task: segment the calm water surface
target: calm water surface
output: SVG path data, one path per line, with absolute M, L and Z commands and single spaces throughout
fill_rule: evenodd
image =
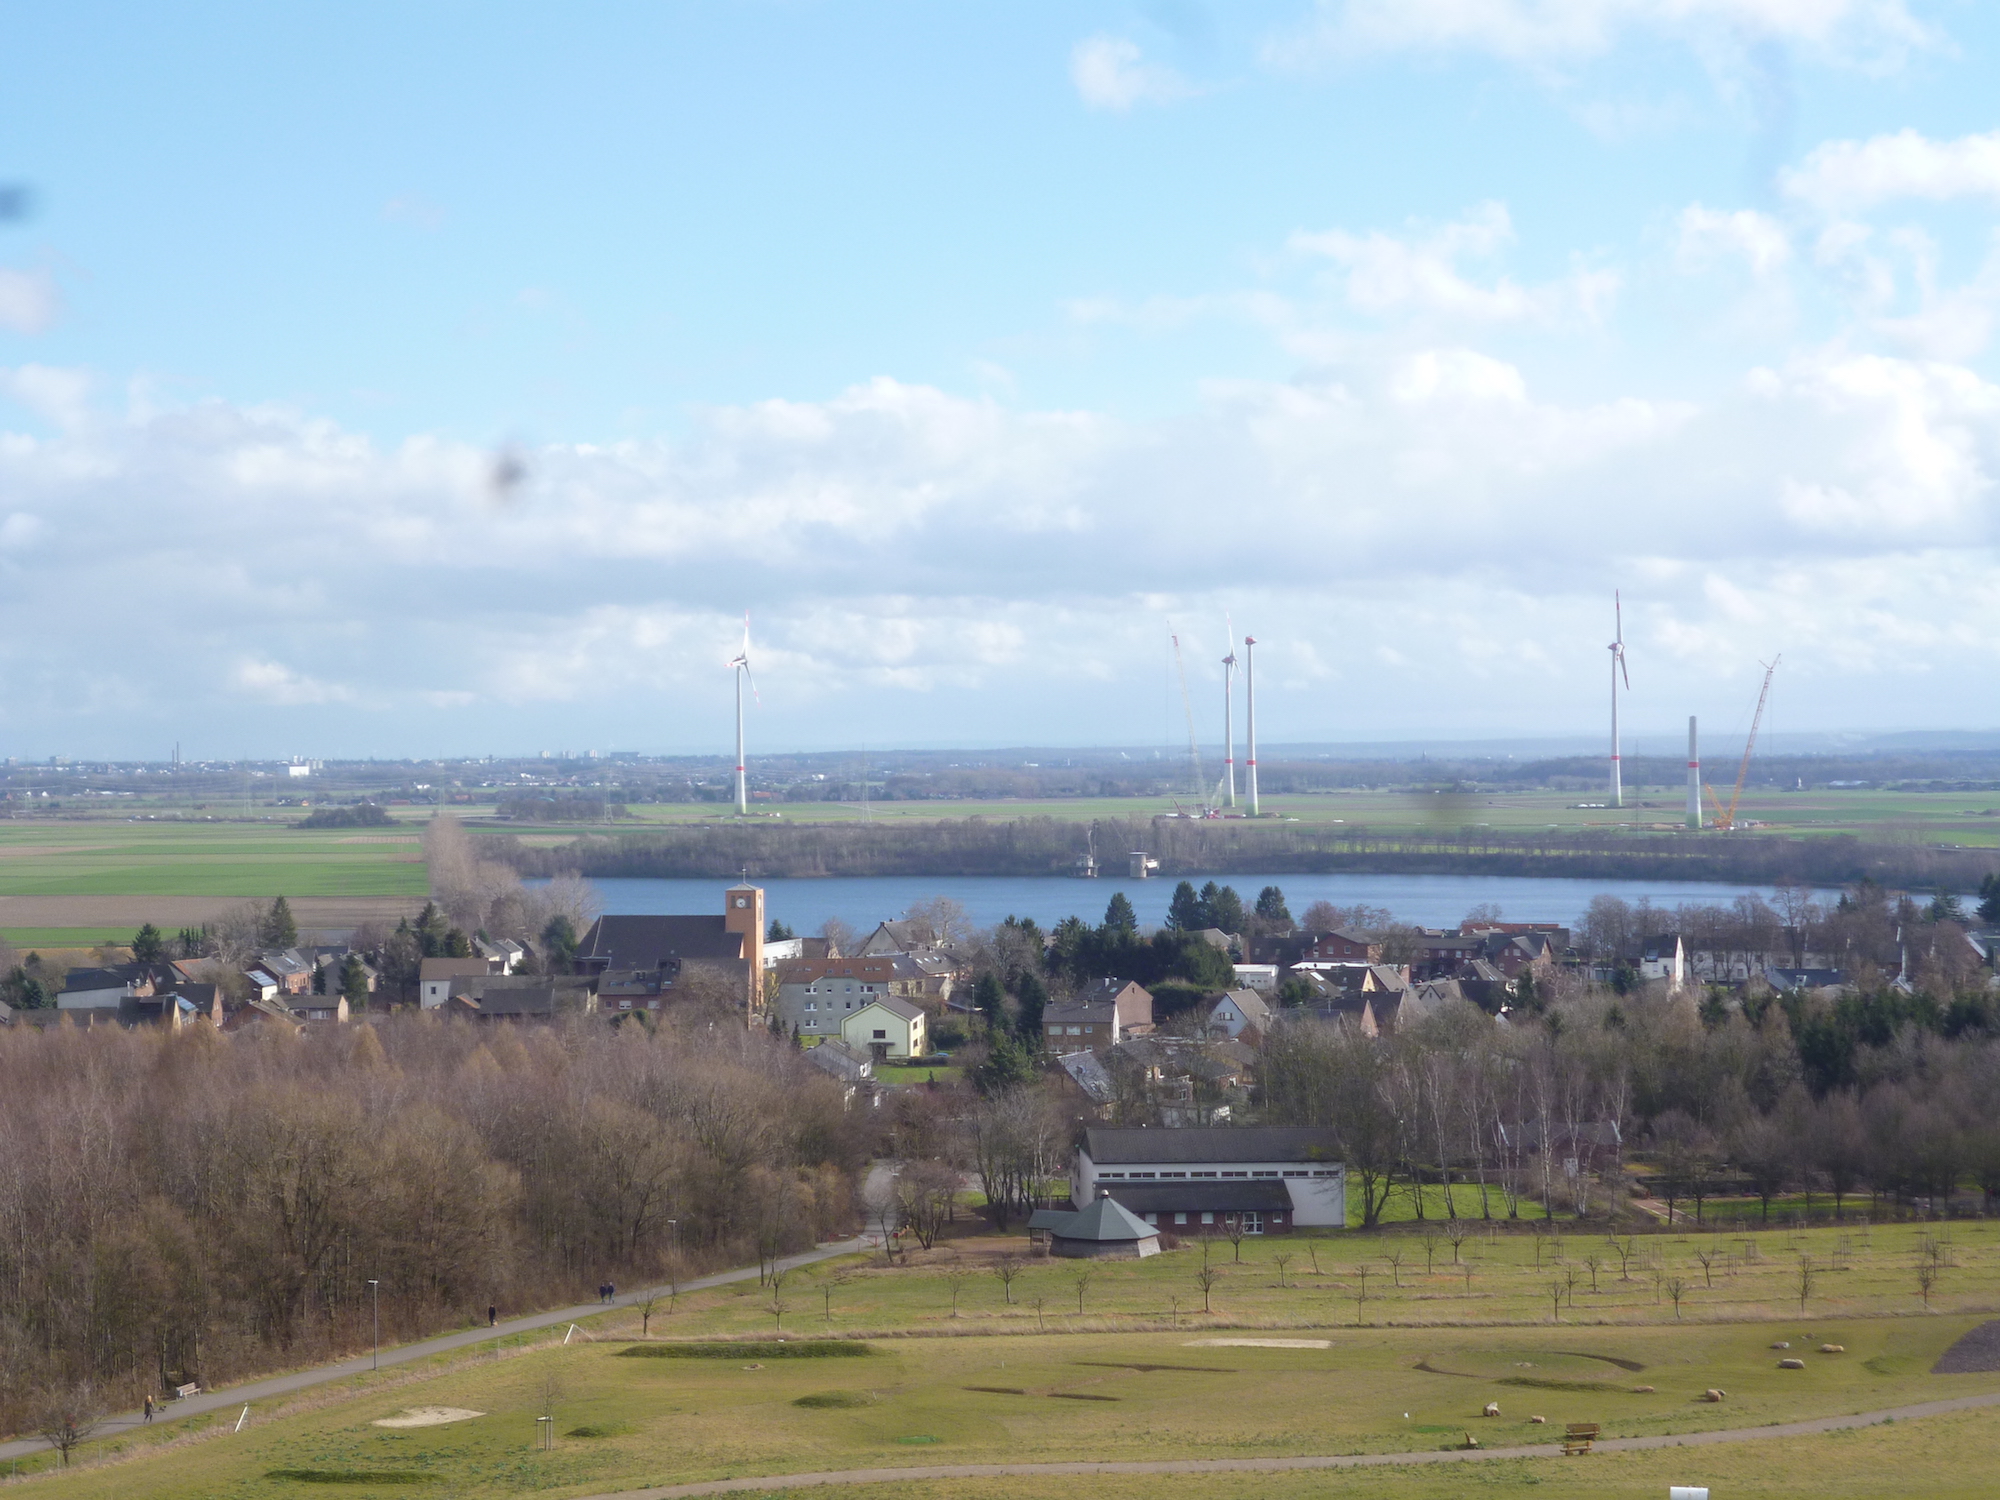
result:
M 1031 917 L 1045 928 L 1072 914 L 1096 925 L 1113 893 L 1124 891 L 1144 924 L 1163 924 L 1175 879 L 883 876 L 765 879 L 768 915 L 804 934 L 833 917 L 864 933 L 879 921 L 898 917 L 915 901 L 945 895 L 962 904 L 976 926 L 992 926 L 1009 915 Z M 1771 888 L 1728 884 L 1441 875 L 1250 875 L 1219 877 L 1217 883 L 1233 886 L 1249 905 L 1265 885 L 1279 885 L 1295 918 L 1314 900 L 1385 907 L 1401 921 L 1431 927 L 1457 925 L 1475 905 L 1497 904 L 1507 921 L 1575 921 L 1593 897 L 1602 894 L 1669 907 L 1684 903 L 1727 903 L 1746 893 L 1771 897 Z M 594 880 L 609 915 L 719 912 L 722 880 L 603 878 Z

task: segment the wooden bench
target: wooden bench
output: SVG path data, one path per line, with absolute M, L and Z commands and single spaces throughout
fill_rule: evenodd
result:
M 1590 1423 L 1572 1423 L 1567 1425 L 1562 1445 L 1565 1456 L 1573 1456 L 1590 1453 L 1595 1439 L 1601 1434 L 1600 1424 Z
M 173 1399 L 187 1399 L 201 1393 L 201 1388 L 198 1382 L 192 1382 L 176 1387 L 172 1392 Z

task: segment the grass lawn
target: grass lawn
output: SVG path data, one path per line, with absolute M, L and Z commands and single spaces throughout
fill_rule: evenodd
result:
M 1806 1371 L 1778 1370 L 1769 1327 L 1330 1331 L 1326 1350 L 1192 1346 L 1198 1331 L 880 1340 L 866 1359 L 633 1359 L 608 1327 L 597 1341 L 466 1360 L 431 1379 L 392 1380 L 295 1416 L 255 1413 L 243 1433 L 217 1436 L 52 1480 L 47 1493 L 66 1496 L 259 1497 L 313 1492 L 273 1472 L 421 1474 L 416 1486 L 341 1485 L 342 1494 L 579 1495 L 658 1483 L 810 1469 L 1076 1459 L 1230 1458 L 1308 1453 L 1385 1452 L 1455 1446 L 1471 1430 L 1489 1447 L 1549 1440 L 1568 1421 L 1599 1421 L 1608 1436 L 1689 1433 L 1995 1390 L 2000 1375 L 1929 1376 L 1929 1362 L 1976 1318 L 1823 1320 L 1788 1333 L 1847 1345 L 1844 1356 L 1812 1356 Z M 1501 1472 L 1426 1470 L 1387 1492 L 1430 1496 L 1491 1487 Z M 485 1414 L 446 1426 L 398 1431 L 372 1425 L 407 1408 L 432 1404 Z M 1694 1458 L 1704 1476 L 1728 1464 L 1782 1472 L 1782 1461 L 1753 1450 L 1706 1449 Z M 1965 1477 L 2000 1427 L 2000 1414 L 1978 1414 L 1963 1421 Z M 1589 1461 L 1633 1476 L 1690 1473 L 1653 1455 Z M 559 1439 L 553 1452 L 533 1451 L 534 1420 L 552 1386 Z M 1324 1493 L 1330 1481 L 1272 1478 L 1271 1494 Z M 1509 1463 L 1508 1469 L 1561 1482 L 1563 1460 Z M 1952 1465 L 1919 1428 L 1902 1441 Z M 1698 1399 L 1710 1385 L 1730 1392 L 1721 1405 Z M 912 1493 L 960 1494 L 955 1480 Z M 1815 1441 L 1866 1447 L 1870 1436 Z M 1481 1419 L 1485 1402 L 1498 1401 L 1502 1417 Z M 127 1447 L 164 1440 L 162 1428 Z
M 1397 790 L 1351 790 L 1264 796 L 1265 816 L 1318 824 L 1344 824 L 1382 832 L 1453 831 L 1466 827 L 1491 827 L 1497 831 L 1562 830 L 1614 827 L 1678 829 L 1684 787 L 1628 788 L 1629 805 L 1620 810 L 1581 807 L 1592 795 L 1548 791 L 1445 793 Z M 2000 845 L 2000 794 L 1989 792 L 1903 792 L 1864 790 L 1784 791 L 1752 788 L 1745 791 L 1738 817 L 1765 825 L 1772 831 L 1809 835 L 1856 834 L 1867 839 L 1903 839 L 1981 847 Z M 802 823 L 1049 817 L 1069 821 L 1157 816 L 1175 811 L 1173 798 L 1000 799 L 858 803 L 757 803 L 752 813 Z M 526 836 L 536 843 L 578 835 L 639 831 L 649 826 L 734 820 L 734 808 L 704 803 L 632 805 L 629 817 L 610 824 L 538 825 Z
M 90 949 L 105 943 L 128 944 L 134 936 L 134 929 L 127 926 L 101 927 L 14 927 L 0 928 L 0 935 L 23 952 L 38 951 L 46 956 L 53 951 Z
M 281 892 L 290 896 L 423 896 L 428 884 L 416 831 L 301 830 L 279 825 L 148 822 L 36 822 L 0 823 L 0 896 L 69 895 L 174 895 L 262 898 Z
M 940 1085 L 957 1082 L 962 1075 L 962 1070 L 949 1064 L 919 1062 L 910 1063 L 882 1062 L 875 1064 L 874 1075 L 877 1081 L 885 1084 L 920 1085 L 933 1079 Z
M 933 1463 L 1208 1457 L 1403 1451 L 1455 1444 L 1469 1429 L 1488 1447 L 1547 1440 L 1568 1421 L 1601 1422 L 1607 1436 L 1694 1433 L 2000 1390 L 2000 1375 L 1930 1375 L 1938 1354 L 2000 1306 L 2000 1233 L 1961 1223 L 1938 1253 L 1948 1263 L 1926 1312 L 1913 1284 L 1924 1231 L 1903 1225 L 1735 1238 L 1656 1235 L 1638 1243 L 1627 1283 L 1602 1236 L 1541 1236 L 1541 1268 L 1528 1236 L 1462 1243 L 1475 1268 L 1469 1288 L 1442 1245 L 1429 1271 L 1418 1234 L 1251 1241 L 1214 1246 L 1214 1314 L 1201 1315 L 1200 1250 L 1183 1249 L 1138 1262 L 1027 1261 L 1009 1291 L 993 1268 L 1022 1238 L 974 1235 L 892 1267 L 858 1256 L 792 1275 L 779 1297 L 787 1337 L 867 1336 L 868 1358 L 645 1359 L 619 1355 L 640 1330 L 628 1309 L 589 1321 L 567 1349 L 552 1335 L 402 1373 L 365 1377 L 301 1398 L 299 1409 L 261 1405 L 241 1434 L 175 1440 L 176 1424 L 118 1440 L 129 1457 L 48 1481 L 52 1496 L 261 1497 L 311 1492 L 277 1470 L 363 1475 L 342 1494 L 572 1495 L 731 1475 Z M 1376 1474 L 1231 1476 L 1231 1495 L 1361 1493 L 1436 1498 L 1532 1484 L 1558 1495 L 1658 1495 L 1667 1483 L 1713 1483 L 1721 1494 L 1989 1494 L 2000 1409 L 1848 1434 L 1705 1449 Z M 654 1338 L 773 1337 L 772 1293 L 751 1283 L 688 1296 L 653 1313 Z M 1034 1479 L 969 1487 L 962 1481 L 876 1487 L 889 1494 L 1056 1496 L 1059 1481 Z M 390 1430 L 371 1425 L 407 1407 L 436 1405 L 485 1414 L 443 1427 Z M 1197 1339 L 1324 1338 L 1327 1349 L 1210 1346 Z M 1679 1322 L 1642 1257 L 1656 1257 L 1663 1273 L 1690 1283 Z M 534 1418 L 551 1399 L 562 1434 L 553 1453 L 533 1451 Z M 1801 1315 L 1795 1288 L 1800 1253 L 1824 1267 Z M 1574 1266 L 1584 1272 L 1553 1322 L 1548 1292 Z M 364 1482 L 384 1470 L 431 1476 L 405 1486 Z M 1583 1257 L 1612 1255 L 1592 1293 Z M 1140 1494 L 1141 1483 L 1106 1480 L 1092 1494 Z

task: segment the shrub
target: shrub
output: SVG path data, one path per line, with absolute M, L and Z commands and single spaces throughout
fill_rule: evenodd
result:
M 436 1482 L 440 1476 L 417 1470 L 379 1470 L 373 1471 L 301 1469 L 276 1469 L 266 1473 L 264 1478 L 305 1483 L 328 1484 L 416 1484 Z
M 319 809 L 309 814 L 301 823 L 301 827 L 314 829 L 375 828 L 392 826 L 394 821 L 384 808 L 371 802 L 355 806 Z

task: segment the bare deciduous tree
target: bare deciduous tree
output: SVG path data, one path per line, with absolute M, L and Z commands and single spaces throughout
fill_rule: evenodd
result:
M 68 1467 L 72 1453 L 101 1423 L 105 1414 L 103 1404 L 94 1386 L 88 1382 L 78 1382 L 45 1390 L 34 1415 L 34 1430 L 58 1453 L 61 1466 Z
M 1024 1269 L 1019 1259 L 1011 1255 L 1004 1255 L 995 1260 L 991 1270 L 1003 1287 L 1003 1300 L 1008 1306 L 1013 1304 L 1012 1287 Z

